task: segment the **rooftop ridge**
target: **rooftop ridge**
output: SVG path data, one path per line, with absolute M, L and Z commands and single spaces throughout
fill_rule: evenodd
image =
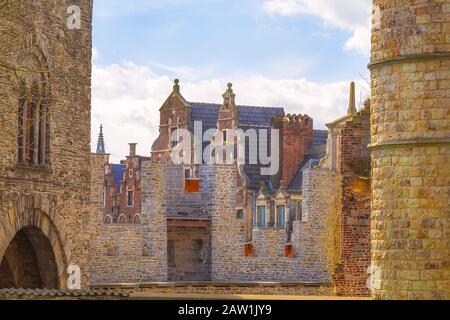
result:
M 281 106 L 276 107 L 260 106 L 253 106 L 240 104 L 235 106 L 239 107 L 248 108 L 268 109 L 279 109 L 284 111 L 284 107 L 279 107 Z M 189 101 L 189 104 L 194 105 L 192 104 L 199 105 L 204 105 L 218 107 L 222 106 L 222 104 L 218 103 L 200 102 L 193 102 Z

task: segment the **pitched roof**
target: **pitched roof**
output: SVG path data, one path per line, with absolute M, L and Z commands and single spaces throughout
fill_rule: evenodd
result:
M 303 175 L 304 170 L 311 168 L 320 163 L 320 159 L 318 159 L 313 156 L 307 156 L 302 164 L 299 168 L 296 174 L 291 182 L 288 187 L 289 192 L 290 191 L 302 191 Z
M 258 131 L 263 128 L 270 128 L 271 124 L 272 118 L 276 116 L 285 116 L 285 112 L 283 108 L 269 107 L 245 106 L 237 106 L 238 112 L 239 127 L 246 129 L 254 129 Z M 221 104 L 203 103 L 191 102 L 191 130 L 195 121 L 201 121 L 203 126 L 203 133 L 210 129 L 216 129 Z M 248 159 L 247 160 L 243 170 L 248 178 L 248 187 L 253 190 L 259 190 L 261 182 L 270 180 L 268 176 L 262 176 L 261 171 L 262 165 L 258 164 L 249 164 Z M 288 190 L 300 190 L 301 188 L 303 171 L 300 171 L 304 165 L 311 160 L 319 161 L 325 154 L 314 154 L 306 157 L 304 162 L 300 166 L 296 175 L 290 185 Z M 328 137 L 328 130 L 313 130 L 312 146 L 317 147 L 326 145 Z M 270 134 L 268 134 L 269 142 L 268 150 L 270 150 Z M 205 141 L 204 148 L 209 144 Z M 248 157 L 248 149 L 245 155 Z
M 284 116 L 285 113 L 283 108 L 249 106 L 237 106 L 238 114 L 239 126 L 248 127 L 270 127 L 271 121 L 274 116 Z M 221 106 L 220 104 L 203 103 L 191 102 L 191 129 L 195 121 L 201 121 L 203 124 L 203 132 L 209 129 L 215 129 L 217 126 L 218 117 Z
M 254 129 L 258 132 L 261 128 L 270 128 L 272 118 L 276 116 L 285 116 L 284 108 L 248 106 L 237 105 L 238 115 L 239 127 L 246 130 L 249 129 Z M 209 129 L 216 129 L 221 104 L 199 103 L 193 102 L 195 103 L 190 103 L 191 107 L 191 130 L 193 127 L 195 121 L 201 121 L 203 126 L 203 134 Z M 248 178 L 249 187 L 256 190 L 259 189 L 261 182 L 267 180 L 268 177 L 261 176 L 261 169 L 262 165 L 256 164 L 246 164 L 244 167 L 244 171 Z M 209 144 L 205 141 L 204 148 Z M 268 137 L 270 141 L 270 133 Z M 247 158 L 248 156 L 248 152 L 246 152 Z
M 238 107 L 238 117 L 240 126 L 259 126 L 270 127 L 272 118 L 276 116 L 285 116 L 284 108 L 266 107 L 239 106 Z
M 312 145 L 315 146 L 320 146 L 325 145 L 327 144 L 328 136 L 328 131 L 326 130 L 314 130 L 313 132 Z

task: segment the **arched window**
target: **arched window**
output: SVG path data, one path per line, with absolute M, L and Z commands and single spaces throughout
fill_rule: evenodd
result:
M 122 214 L 119 216 L 118 223 L 120 224 L 124 224 L 128 223 L 127 218 L 124 214 Z
M 49 126 L 49 107 L 50 95 L 47 58 L 43 51 L 38 47 L 33 37 L 27 42 L 28 48 L 18 59 L 23 69 L 17 75 L 19 80 L 21 93 L 19 98 L 18 115 L 18 162 L 20 165 L 37 167 L 47 167 L 49 164 L 49 138 L 50 133 Z
M 105 224 L 112 224 L 112 219 L 111 215 L 106 215 L 104 221 Z
M 133 219 L 133 224 L 141 224 L 141 216 L 140 214 L 136 214 Z

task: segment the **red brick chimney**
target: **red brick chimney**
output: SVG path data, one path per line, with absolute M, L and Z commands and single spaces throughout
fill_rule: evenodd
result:
M 313 119 L 306 115 L 291 115 L 289 114 L 285 117 L 280 117 L 275 120 L 275 128 L 278 127 L 281 131 L 281 161 L 281 175 L 282 187 L 287 188 L 303 163 L 307 152 L 312 143 L 313 129 Z

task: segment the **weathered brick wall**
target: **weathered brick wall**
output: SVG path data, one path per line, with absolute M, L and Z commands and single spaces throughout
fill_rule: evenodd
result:
M 214 179 L 215 191 L 214 207 L 211 212 L 212 252 L 212 281 L 271 281 L 294 282 L 327 282 L 326 268 L 323 262 L 321 246 L 318 235 L 323 227 L 323 223 L 313 224 L 304 232 L 306 240 L 300 243 L 300 235 L 297 235 L 296 253 L 294 258 L 285 257 L 286 234 L 285 230 L 269 228 L 261 228 L 253 231 L 253 238 L 254 254 L 250 257 L 244 257 L 244 245 L 247 239 L 244 226 L 245 221 L 236 218 L 235 207 L 235 195 L 233 191 L 236 183 L 235 178 L 236 169 L 232 166 L 215 166 L 216 171 Z M 313 216 L 310 221 L 314 222 Z
M 163 161 L 167 163 L 172 163 L 171 154 L 171 130 L 175 127 L 186 129 L 190 128 L 191 112 L 191 108 L 181 95 L 178 81 L 174 86 L 174 90 L 160 109 L 160 127 L 159 136 L 153 144 L 152 147 L 152 159 L 156 161 Z
M 116 282 L 167 281 L 168 277 L 167 258 L 167 218 L 166 214 L 167 200 L 166 187 L 167 189 L 166 170 L 165 165 L 143 162 L 141 171 L 142 179 L 142 225 L 112 225 L 103 223 L 101 210 L 99 210 L 96 233 L 91 248 L 91 275 L 93 283 Z
M 352 116 L 351 121 L 347 121 L 342 129 L 339 154 L 339 176 L 341 193 L 339 197 L 341 203 L 339 207 L 340 211 L 341 253 L 340 261 L 333 276 L 338 294 L 345 296 L 369 296 L 370 292 L 367 285 L 368 271 L 370 264 L 371 249 L 370 244 L 370 198 L 371 194 L 370 183 L 370 164 L 371 160 L 368 148 L 370 141 L 370 111 L 362 110 Z
M 50 122 L 49 147 L 50 166 L 46 169 L 33 170 L 18 167 L 18 112 L 19 98 L 22 94 L 14 76 L 1 69 L 0 74 L 1 91 L 0 106 L 1 121 L 0 140 L 0 230 L 0 260 L 3 256 L 4 249 L 17 231 L 28 225 L 41 228 L 51 240 L 58 262 L 59 285 L 65 287 L 66 267 L 70 264 L 80 265 L 82 275 L 82 284 L 85 288 L 88 283 L 89 214 L 90 210 L 89 197 L 90 112 L 91 57 L 92 47 L 91 40 L 92 0 L 62 1 L 35 1 L 22 9 L 17 30 L 25 25 L 31 28 L 8 45 L 12 51 L 22 49 L 29 54 L 39 54 L 46 62 L 48 80 L 46 84 L 50 89 L 51 98 L 48 102 Z M 66 23 L 68 16 L 65 9 L 74 4 L 81 6 L 81 30 L 68 30 Z
M 381 9 L 380 23 L 374 26 L 372 41 L 372 150 L 372 267 L 375 272 L 372 293 L 375 299 L 450 299 L 449 249 L 450 227 L 449 219 L 450 197 L 450 42 L 449 34 L 450 16 L 450 1 L 444 0 L 416 1 L 390 1 L 374 0 L 374 4 Z

